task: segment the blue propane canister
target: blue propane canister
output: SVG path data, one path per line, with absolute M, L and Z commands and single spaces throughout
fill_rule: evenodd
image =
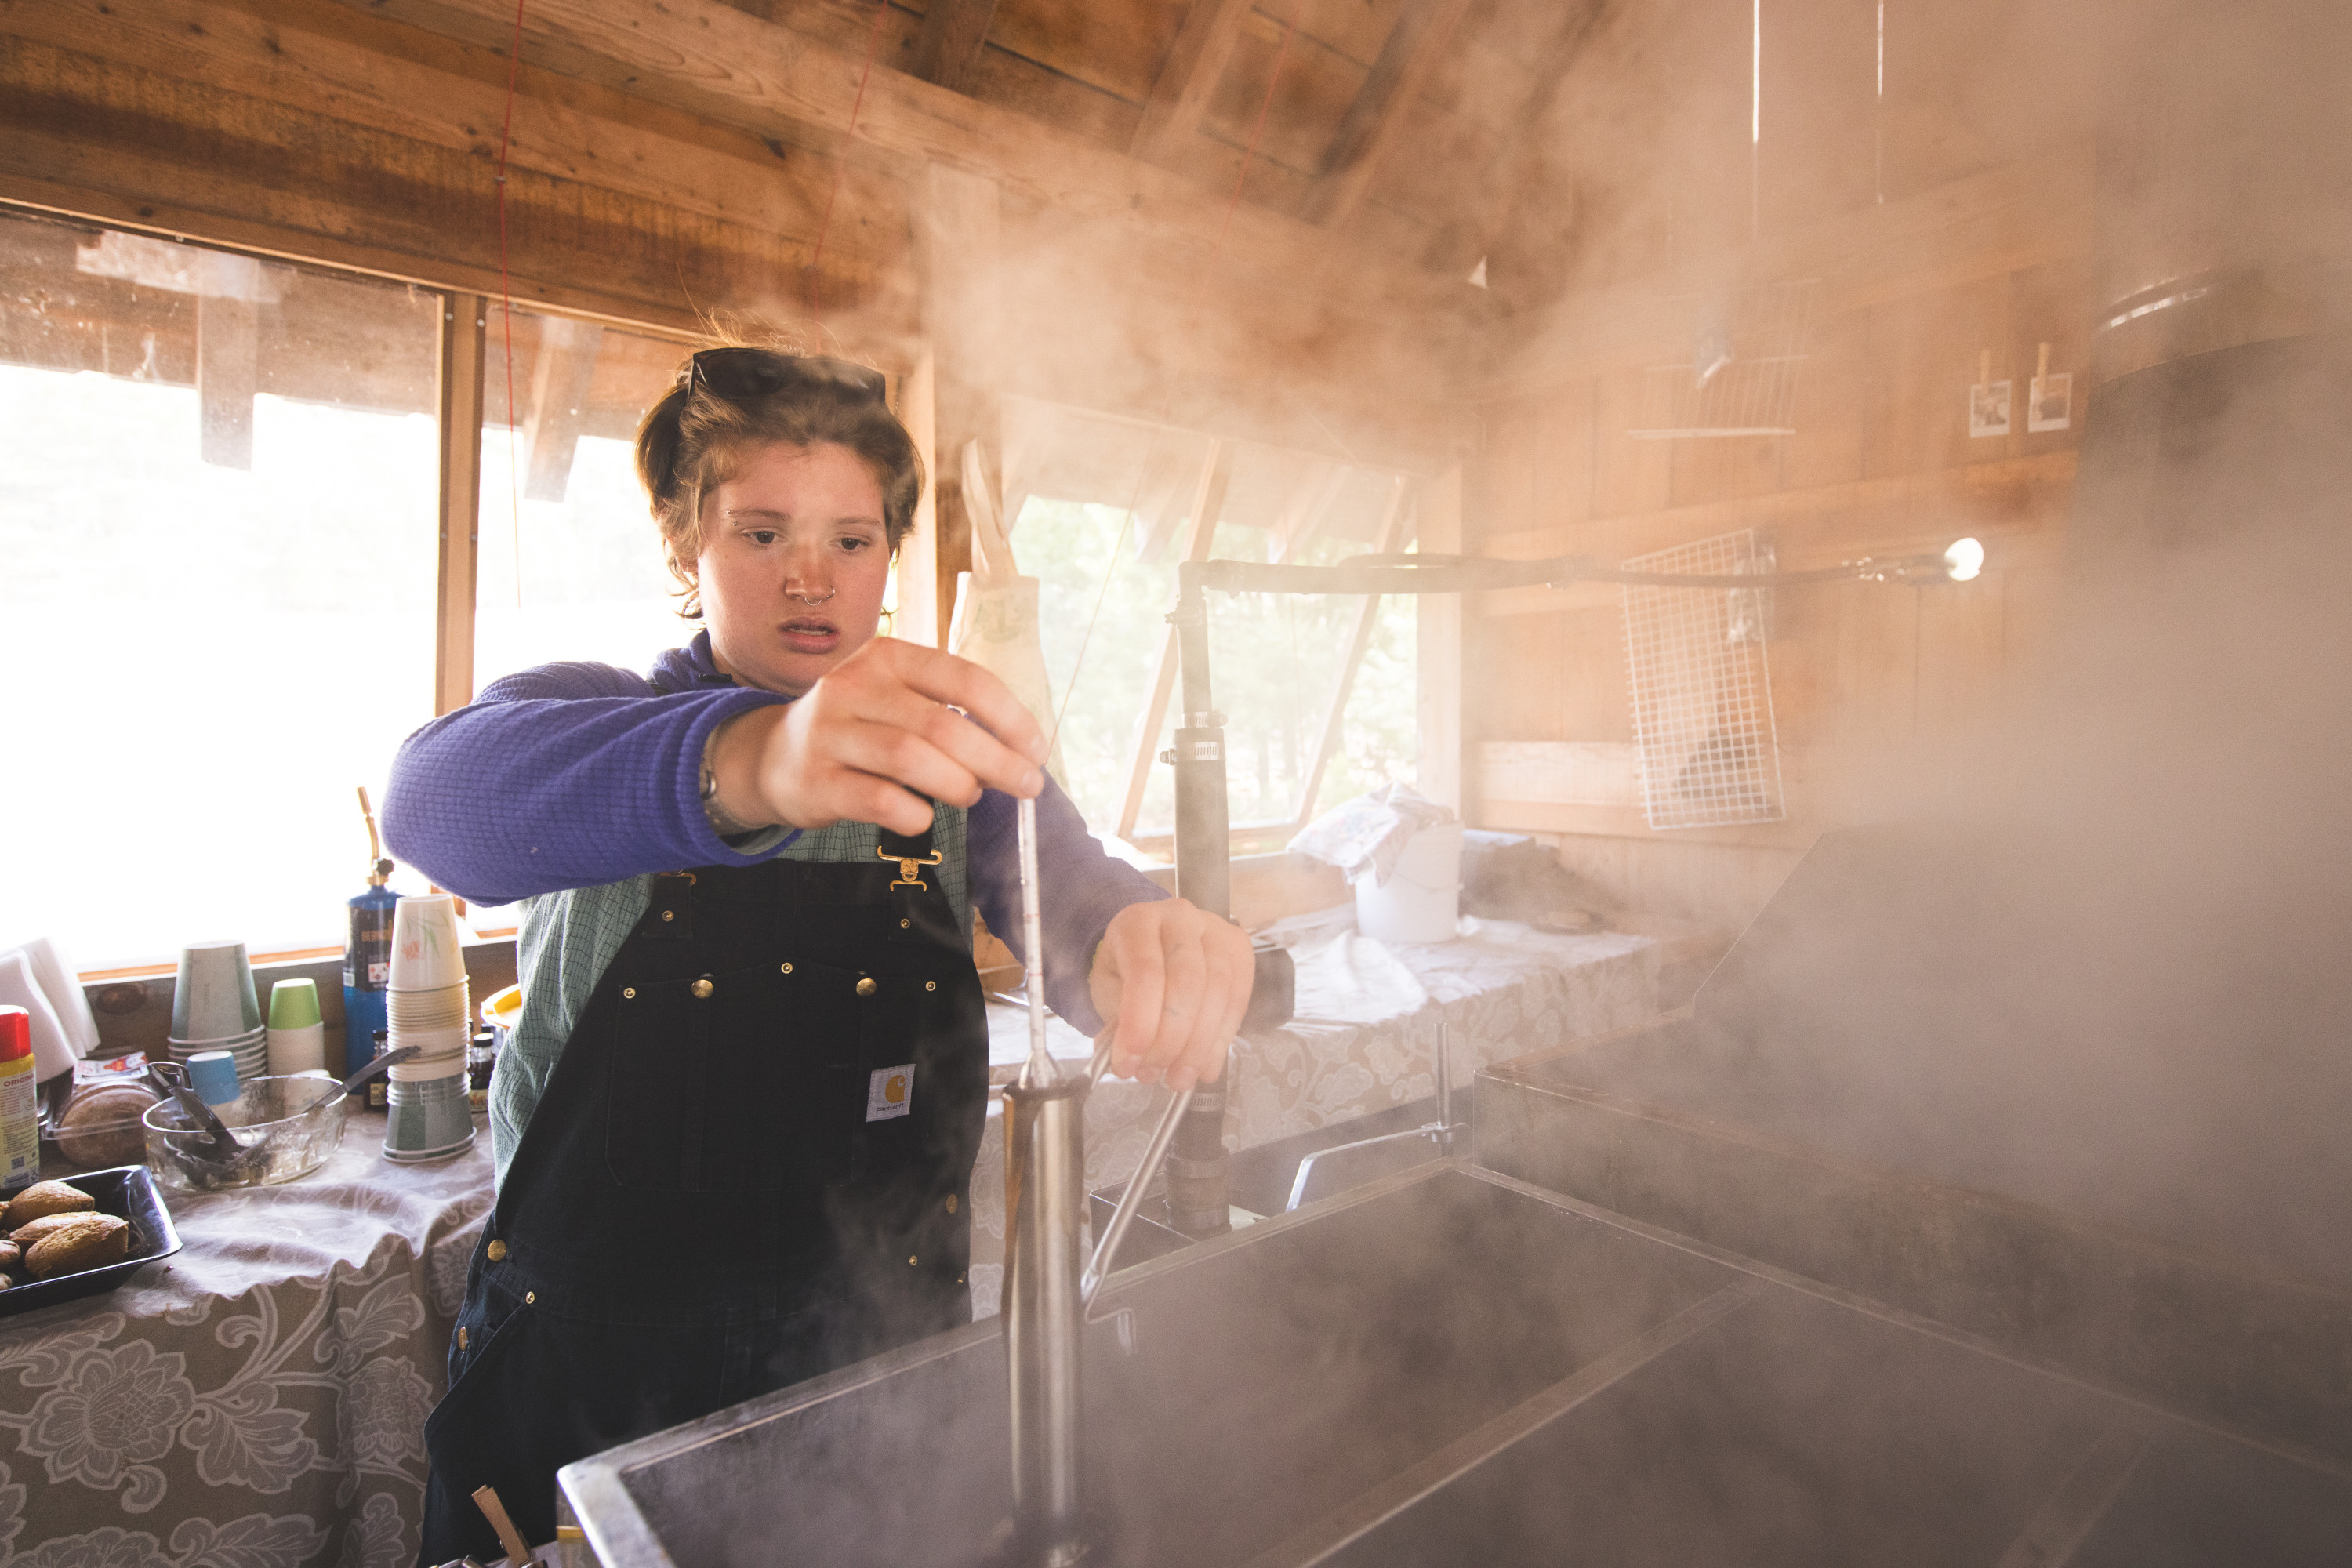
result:
M 344 1041 L 343 1074 L 347 1076 L 373 1059 L 375 1038 L 388 1030 L 387 998 L 391 947 L 397 895 L 385 886 L 393 863 L 388 859 L 378 859 L 370 874 L 368 889 L 348 900 L 348 937 L 343 966 Z M 354 1092 L 353 1099 L 365 1095 L 364 1088 Z

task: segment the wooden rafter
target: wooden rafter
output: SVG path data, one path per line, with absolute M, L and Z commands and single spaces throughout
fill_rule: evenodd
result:
M 863 58 L 709 0 L 537 0 L 525 11 L 523 56 L 529 63 L 756 133 L 824 143 L 826 151 L 911 177 L 926 161 L 944 163 L 990 175 L 1018 196 L 1085 216 L 1124 223 L 1163 243 L 1217 248 L 1223 263 L 1298 286 L 1310 279 L 1327 299 L 1384 313 L 1418 304 L 1449 309 L 1457 281 L 1344 252 L 1313 226 L 1246 203 L 1229 211 L 1224 197 L 1175 174 L 1087 143 L 1027 117 L 890 69 L 866 71 Z M 504 50 L 515 27 L 515 9 L 505 0 L 336 0 L 366 14 Z
M 931 0 L 916 39 L 909 71 L 924 79 L 954 91 L 969 93 L 998 0 Z
M 1252 0 L 1193 0 L 1156 80 L 1130 143 L 1130 155 L 1151 163 L 1169 161 L 1198 130 L 1209 99 L 1223 73 L 1253 6 Z
M 1326 156 L 1323 172 L 1307 196 L 1302 216 L 1326 228 L 1340 227 L 1360 205 L 1381 158 L 1397 136 L 1409 111 L 1433 71 L 1468 5 L 1468 0 L 1407 0 L 1372 68 L 1346 112 Z

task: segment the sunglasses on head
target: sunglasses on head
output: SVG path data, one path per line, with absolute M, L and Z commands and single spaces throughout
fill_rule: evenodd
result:
M 696 352 L 689 360 L 688 388 L 707 391 L 730 400 L 763 396 L 796 390 L 844 392 L 857 401 L 883 402 L 886 391 L 885 376 L 879 371 L 835 357 L 796 355 L 754 347 L 722 347 Z

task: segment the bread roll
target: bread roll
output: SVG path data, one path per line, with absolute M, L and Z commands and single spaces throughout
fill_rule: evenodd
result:
M 138 1163 L 145 1159 L 144 1129 L 139 1119 L 158 1098 L 143 1087 L 128 1081 L 91 1085 L 76 1093 L 58 1120 L 55 1138 L 60 1152 L 70 1163 L 90 1168 Z
M 87 1211 L 46 1215 L 18 1227 L 9 1235 L 8 1240 L 22 1252 L 28 1254 L 32 1247 L 74 1220 L 87 1216 Z
M 129 1221 L 110 1215 L 89 1214 L 65 1216 L 64 1224 L 26 1249 L 26 1270 L 36 1280 L 88 1270 L 125 1260 L 130 1247 Z
M 21 1190 L 7 1205 L 0 1226 L 11 1232 L 35 1220 L 56 1214 L 94 1211 L 97 1203 L 93 1196 L 62 1182 L 46 1180 Z

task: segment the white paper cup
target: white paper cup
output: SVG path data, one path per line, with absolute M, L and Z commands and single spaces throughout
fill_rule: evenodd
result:
M 394 1081 L 409 1081 L 441 1076 L 452 1070 L 452 1063 L 462 1064 L 469 1037 L 467 1028 L 460 1026 L 431 1030 L 403 1030 L 397 1027 L 389 1032 L 387 1050 L 413 1046 L 418 1049 L 418 1057 L 394 1065 L 389 1073 Z
M 322 1023 L 268 1031 L 267 1064 L 269 1076 L 290 1076 L 323 1068 L 323 1026 Z
M 452 894 L 402 896 L 395 908 L 389 979 L 390 990 L 437 990 L 460 984 L 466 977 L 461 941 Z
M 387 1093 L 387 1125 L 383 1146 L 384 1157 L 396 1161 L 421 1161 L 459 1152 L 473 1143 L 475 1132 L 463 1068 L 454 1074 L 444 1073 L 428 1079 L 397 1079 Z
M 183 949 L 175 981 L 171 1036 L 190 1041 L 245 1035 L 262 1026 L 263 1019 L 244 942 L 215 941 L 189 944 Z
M 176 1036 L 167 1037 L 167 1046 L 177 1055 L 191 1054 L 197 1051 L 216 1049 L 236 1050 L 266 1039 L 268 1030 L 264 1026 L 220 1037 L 183 1037 Z
M 427 991 L 392 990 L 386 993 L 387 1019 L 391 1027 L 442 1028 L 467 1026 L 470 1019 L 467 983 L 462 980 L 454 985 Z

